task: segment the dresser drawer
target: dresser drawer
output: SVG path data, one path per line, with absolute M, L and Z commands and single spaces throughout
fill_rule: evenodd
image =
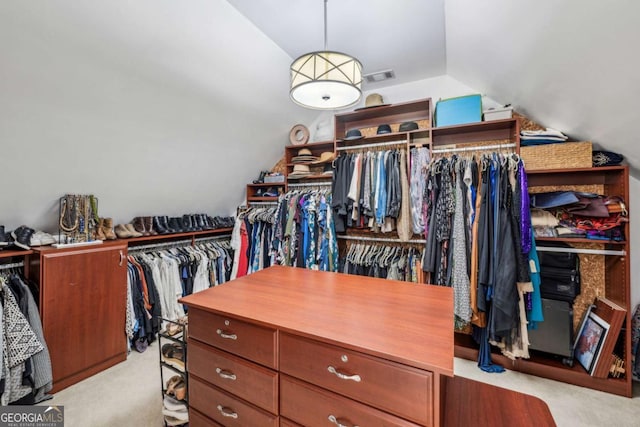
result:
M 189 311 L 189 337 L 213 345 L 213 346 L 272 368 L 277 368 L 276 347 L 276 331 L 232 318 L 207 312 L 192 307 Z
M 417 427 L 416 424 L 349 399 L 287 376 L 281 375 L 281 415 L 298 423 L 305 426 L 328 426 L 332 424 L 350 426 L 383 427 Z
M 206 383 L 194 376 L 190 376 L 189 381 L 189 388 L 190 406 L 215 421 L 228 427 L 246 427 L 251 426 L 270 427 L 278 427 L 278 417 L 245 402 L 234 396 Z
M 280 420 L 280 427 L 303 427 L 298 424 L 286 419 L 282 418 Z
M 280 371 L 314 384 L 418 423 L 422 425 L 432 425 L 432 409 L 433 403 L 432 390 L 433 384 L 432 373 L 327 344 L 318 342 L 281 332 L 279 354 Z
M 190 341 L 188 349 L 188 372 L 241 398 L 274 414 L 278 414 L 278 376 L 276 372 L 196 341 Z
M 189 412 L 189 427 L 225 427 L 220 424 L 213 421 L 207 417 L 190 407 Z

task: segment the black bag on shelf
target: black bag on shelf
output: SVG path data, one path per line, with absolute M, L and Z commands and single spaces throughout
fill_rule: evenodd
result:
M 538 255 L 540 263 L 541 289 L 541 296 L 544 298 L 566 301 L 572 303 L 576 296 L 580 294 L 580 273 L 579 258 L 577 254 L 568 252 L 554 252 L 540 251 Z M 539 246 L 566 248 L 571 248 L 570 245 L 560 242 L 545 242 Z

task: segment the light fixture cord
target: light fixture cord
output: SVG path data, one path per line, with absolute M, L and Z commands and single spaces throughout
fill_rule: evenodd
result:
M 328 0 L 324 0 L 324 50 L 326 51 L 328 50 L 327 33 L 327 4 Z

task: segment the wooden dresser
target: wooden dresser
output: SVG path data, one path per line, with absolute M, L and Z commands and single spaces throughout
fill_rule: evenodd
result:
M 182 299 L 189 307 L 189 375 L 190 416 L 192 427 L 221 425 L 228 426 L 440 426 L 443 421 L 445 377 L 453 377 L 453 289 L 279 266 L 275 266 Z

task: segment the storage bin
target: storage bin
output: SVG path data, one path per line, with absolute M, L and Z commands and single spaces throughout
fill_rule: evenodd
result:
M 440 100 L 436 103 L 435 116 L 435 122 L 437 127 L 478 122 L 482 122 L 482 105 L 480 93 L 474 95 L 470 95 Z
M 484 121 L 488 121 L 508 119 L 512 118 L 513 107 L 506 107 L 502 108 L 497 108 L 484 111 Z
M 522 147 L 520 149 L 520 155 L 525 163 L 526 171 L 539 170 L 574 168 L 588 168 L 592 167 L 592 143 L 588 141 L 584 142 L 565 142 L 561 143 Z

